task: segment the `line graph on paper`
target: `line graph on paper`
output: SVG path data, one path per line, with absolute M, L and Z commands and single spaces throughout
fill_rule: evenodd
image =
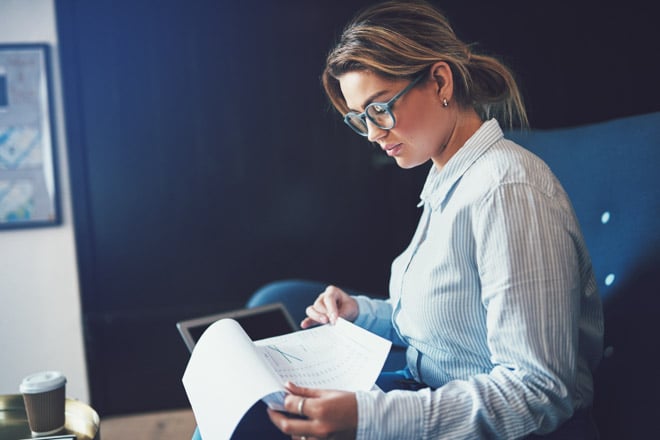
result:
M 285 381 L 291 381 L 301 386 L 329 389 L 355 390 L 360 389 L 360 384 L 374 380 L 382 365 L 383 349 L 386 355 L 390 342 L 383 342 L 388 346 L 380 347 L 380 342 L 374 342 L 372 338 L 381 339 L 372 334 L 367 337 L 371 340 L 366 341 L 361 333 L 365 331 L 350 324 L 340 324 L 333 326 L 324 326 L 254 342 L 257 350 L 275 373 Z M 374 362 L 381 364 L 373 366 Z
M 289 353 L 274 345 L 267 345 L 266 348 L 278 354 L 286 361 L 290 364 L 294 363 L 294 361 L 303 362 L 303 359 L 291 353 Z

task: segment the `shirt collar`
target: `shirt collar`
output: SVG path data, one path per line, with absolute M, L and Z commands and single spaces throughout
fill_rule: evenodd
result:
M 440 208 L 454 186 L 477 159 L 493 145 L 497 141 L 503 137 L 503 133 L 498 123 L 494 118 L 482 124 L 481 126 L 451 158 L 441 170 L 432 165 L 426 181 L 420 195 L 421 202 L 417 206 L 422 206 L 426 203 L 430 204 L 431 209 L 435 210 Z

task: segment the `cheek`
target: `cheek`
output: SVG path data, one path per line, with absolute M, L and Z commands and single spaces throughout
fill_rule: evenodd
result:
M 419 106 L 402 123 L 399 128 L 416 148 L 430 154 L 442 144 L 445 121 L 436 109 L 431 106 Z

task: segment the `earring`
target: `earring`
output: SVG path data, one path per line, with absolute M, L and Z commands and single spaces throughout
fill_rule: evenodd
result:
M 449 104 L 446 98 L 443 98 L 442 103 L 443 107 L 448 107 Z

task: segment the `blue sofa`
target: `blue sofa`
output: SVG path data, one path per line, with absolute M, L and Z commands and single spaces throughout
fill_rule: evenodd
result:
M 602 440 L 656 438 L 658 428 L 654 418 L 660 416 L 660 370 L 655 362 L 660 358 L 660 274 L 660 172 L 655 168 L 660 167 L 660 112 L 569 128 L 507 133 L 509 137 L 534 152 L 545 160 L 561 181 L 572 200 L 591 255 L 604 306 L 605 320 L 605 343 L 604 358 L 596 373 L 595 417 Z M 319 285 L 280 280 L 261 289 L 249 299 L 248 307 L 274 302 L 283 302 L 296 319 L 303 319 L 305 307 L 319 294 Z M 394 349 L 385 368 L 398 368 L 404 364 L 403 351 Z

